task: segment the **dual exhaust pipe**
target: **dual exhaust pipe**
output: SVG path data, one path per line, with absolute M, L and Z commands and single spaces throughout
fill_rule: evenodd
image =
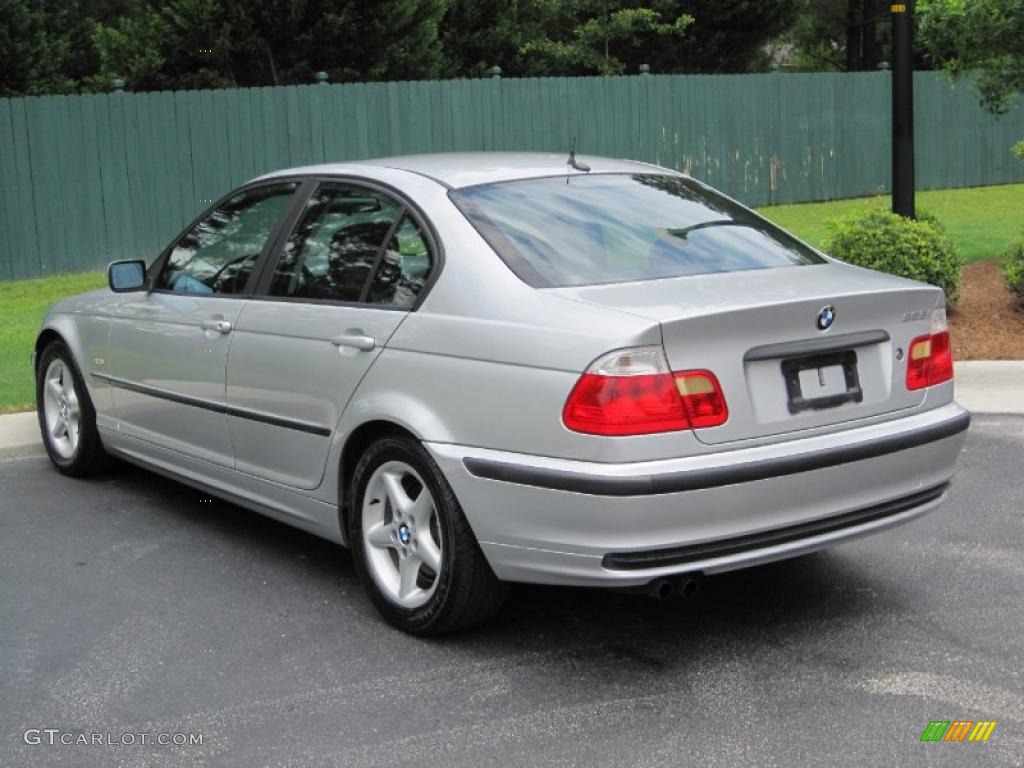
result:
M 699 589 L 699 574 L 688 574 L 676 577 L 664 577 L 655 579 L 647 584 L 643 589 L 646 594 L 655 599 L 663 601 L 674 599 L 690 599 L 696 596 Z

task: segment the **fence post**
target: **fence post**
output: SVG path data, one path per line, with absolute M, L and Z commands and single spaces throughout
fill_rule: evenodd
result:
M 500 66 L 494 65 L 488 71 L 491 79 L 501 79 L 502 75 L 502 70 Z

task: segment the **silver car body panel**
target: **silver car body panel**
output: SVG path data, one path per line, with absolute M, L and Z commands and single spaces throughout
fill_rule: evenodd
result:
M 227 420 L 235 456 L 235 466 L 239 471 L 307 490 L 315 489 L 322 481 L 335 428 L 348 401 L 407 313 L 357 307 L 254 300 L 247 302 L 238 319 L 227 362 L 226 399 L 231 406 L 264 414 L 270 418 L 260 421 L 229 413 Z M 376 347 L 366 351 L 334 342 L 342 335 L 365 336 L 374 339 Z
M 292 169 L 263 177 L 362 179 L 396 191 L 428 221 L 444 253 L 440 272 L 417 308 L 410 312 L 358 306 L 285 302 L 256 298 L 93 292 L 58 303 L 42 327 L 65 338 L 85 375 L 104 443 L 114 453 L 340 543 L 345 539 L 340 513 L 342 455 L 349 436 L 372 421 L 397 425 L 424 442 L 447 477 L 497 574 L 513 580 L 575 584 L 636 585 L 663 573 L 736 567 L 828 545 L 913 517 L 939 503 L 934 498 L 886 518 L 684 566 L 621 570 L 602 566 L 605 554 L 677 547 L 806 523 L 905 498 L 950 481 L 964 434 L 963 411 L 952 403 L 952 382 L 912 393 L 903 386 L 905 345 L 929 328 L 926 311 L 943 304 L 938 289 L 830 261 L 822 265 L 577 288 L 534 288 L 519 280 L 447 196 L 451 187 L 566 173 L 564 155 L 484 153 L 409 157 Z M 568 393 L 590 362 L 613 349 L 662 344 L 673 368 L 710 368 L 721 379 L 732 417 L 722 428 L 617 438 L 596 437 L 566 430 L 560 415 Z M 961 424 L 957 432 L 900 450 L 782 475 L 726 482 L 712 487 L 661 493 L 588 492 L 482 477 L 470 472 L 473 460 L 606 479 L 671 475 L 715 467 L 724 473 L 762 459 L 780 460 L 879 440 L 946 422 Z M 864 346 L 866 402 L 792 417 L 778 412 L 778 358 L 760 356 L 775 345 L 813 344 L 832 335 L 874 339 Z M 581 156 L 598 173 L 676 173 L 640 163 Z M 331 339 L 350 331 L 362 331 L 376 342 L 370 351 L 336 345 Z M 814 315 L 823 303 L 835 303 L 838 319 L 827 335 L 813 327 Z M 210 333 L 200 322 L 219 315 L 232 324 L 229 333 Z
M 232 297 L 177 295 L 166 293 L 128 293 L 116 296 L 112 303 L 113 318 L 105 365 L 92 367 L 93 378 L 113 384 L 113 412 L 120 430 L 129 435 L 229 467 L 234 466 L 234 458 L 224 406 L 224 374 L 229 346 L 234 336 L 201 327 L 205 322 L 214 321 L 236 324 L 245 301 Z M 196 402 L 206 403 L 209 407 L 197 407 Z M 153 397 L 154 392 L 161 392 L 164 397 Z
M 725 273 L 616 285 L 556 289 L 562 295 L 652 318 L 661 324 L 668 360 L 673 369 L 704 368 L 713 370 L 723 385 L 731 419 L 721 427 L 702 430 L 698 436 L 704 443 L 723 444 L 840 423 L 850 420 L 920 406 L 927 391 L 905 389 L 903 367 L 896 365 L 896 350 L 907 350 L 912 339 L 929 331 L 931 310 L 945 304 L 938 288 L 837 262 L 810 266 L 755 270 L 743 274 L 742 291 L 737 295 L 736 273 Z M 833 338 L 832 349 L 846 349 L 855 333 L 868 340 L 873 331 L 880 336 L 856 348 L 859 377 L 864 399 L 821 410 L 807 410 L 795 416 L 787 411 L 785 381 L 779 370 L 781 360 L 794 354 L 785 352 L 784 342 L 818 342 L 818 353 L 826 351 Z M 825 304 L 834 307 L 836 320 L 827 333 L 816 330 L 815 317 Z M 780 354 L 749 355 L 779 345 Z M 905 323 L 902 318 L 908 314 L 919 319 Z
M 839 433 L 694 457 L 613 465 L 518 455 L 448 444 L 427 445 L 449 479 L 499 577 L 520 581 L 634 586 L 661 576 L 693 572 L 712 573 L 804 553 L 905 521 L 936 506 L 939 496 L 899 514 L 815 537 L 805 537 L 779 546 L 750 548 L 744 552 L 657 568 L 617 570 L 602 566 L 603 556 L 616 552 L 642 552 L 724 540 L 828 518 L 898 500 L 948 484 L 963 442 L 966 414 L 958 405 L 953 404 L 881 424 L 859 427 Z M 928 430 L 941 437 L 909 448 L 800 472 L 778 470 L 787 462 L 813 464 L 832 451 L 845 452 Z M 587 489 L 589 479 L 600 493 L 586 493 L 528 484 L 477 477 L 471 468 L 473 459 L 529 470 L 552 486 L 559 484 L 558 475 Z M 645 494 L 612 495 L 616 482 L 628 489 L 649 488 Z M 667 488 L 692 485 L 692 490 L 655 493 L 661 479 Z M 743 481 L 760 464 L 772 475 Z

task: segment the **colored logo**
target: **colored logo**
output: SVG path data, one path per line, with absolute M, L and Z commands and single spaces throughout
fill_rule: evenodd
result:
M 921 742 L 954 741 L 972 741 L 983 742 L 988 740 L 997 724 L 997 721 L 930 721 L 920 738 Z
M 833 325 L 835 318 L 835 309 L 833 305 L 829 305 L 822 308 L 818 314 L 816 323 L 818 328 L 823 331 L 827 330 Z

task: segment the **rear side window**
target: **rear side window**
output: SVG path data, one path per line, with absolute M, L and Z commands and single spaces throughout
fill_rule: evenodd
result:
M 452 191 L 451 198 L 518 276 L 536 286 L 568 286 L 635 281 L 786 266 L 825 263 L 817 253 L 749 210 L 687 178 L 660 174 L 591 174 L 495 183 Z
M 407 214 L 398 226 L 385 249 L 366 296 L 367 303 L 403 308 L 411 308 L 423 290 L 432 270 L 432 260 L 427 242 L 418 225 Z
M 352 185 L 328 184 L 320 186 L 307 202 L 302 216 L 286 243 L 273 275 L 269 293 L 276 296 L 347 302 L 359 302 L 370 275 L 375 267 L 383 245 L 402 209 L 398 202 L 386 195 Z

